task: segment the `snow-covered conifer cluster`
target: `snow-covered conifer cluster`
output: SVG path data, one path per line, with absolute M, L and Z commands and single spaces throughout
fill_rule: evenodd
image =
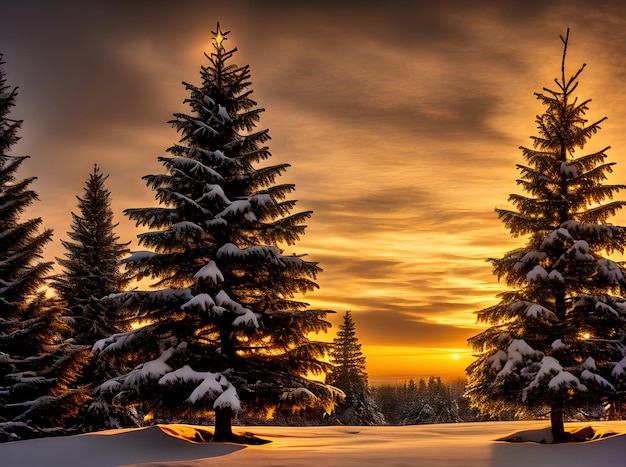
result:
M 80 369 L 87 357 L 87 352 L 62 337 L 69 331 L 66 322 L 62 317 L 62 311 L 54 301 L 46 297 L 43 287 L 47 276 L 52 268 L 52 263 L 40 261 L 45 246 L 52 239 L 52 231 L 48 229 L 41 230 L 42 218 L 22 220 L 22 215 L 37 198 L 37 193 L 30 187 L 35 178 L 20 179 L 15 175 L 27 156 L 10 156 L 9 151 L 18 140 L 17 134 L 22 122 L 9 117 L 15 103 L 16 89 L 8 86 L 2 69 L 0 69 L 0 442 L 48 434 L 51 428 L 70 423 L 87 398 L 87 394 L 76 385 Z M 0 65 L 4 64 L 0 54 Z

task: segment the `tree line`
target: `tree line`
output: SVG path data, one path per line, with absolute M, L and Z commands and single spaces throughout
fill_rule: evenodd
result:
M 520 147 L 527 165 L 517 165 L 522 175 L 517 182 L 527 193 L 508 197 L 514 208 L 495 210 L 514 236 L 526 237 L 527 244 L 491 261 L 496 275 L 509 287 L 497 304 L 476 314 L 489 328 L 470 339 L 477 358 L 467 369 L 468 386 L 446 385 L 435 377 L 399 387 L 370 388 L 351 313 L 347 311 L 334 343 L 319 341 L 311 337 L 330 328 L 329 310 L 313 309 L 299 297 L 318 288 L 319 264 L 291 250 L 304 233 L 311 211 L 295 212 L 294 185 L 278 181 L 290 165 L 270 163 L 269 132 L 256 128 L 263 111 L 251 97 L 250 67 L 233 64 L 236 48 L 226 49 L 227 34 L 218 23 L 207 64 L 200 67 L 200 85 L 185 83 L 189 113 L 176 113 L 169 122 L 181 138 L 158 159 L 163 172 L 142 177 L 158 205 L 127 209 L 123 213 L 145 231 L 138 235 L 139 252 L 118 237 L 105 175 L 97 164 L 89 175 L 63 244 L 65 256 L 56 260 L 61 272 L 41 258 L 53 235 L 40 218 L 25 219 L 26 211 L 38 198 L 31 185 L 35 177 L 20 178 L 17 173 L 27 156 L 11 156 L 22 122 L 11 118 L 18 90 L 8 85 L 0 58 L 0 441 L 160 422 L 209 421 L 215 424 L 214 441 L 234 440 L 232 425 L 235 419 L 288 419 L 295 413 L 321 414 L 327 424 L 435 423 L 508 416 L 550 416 L 555 441 L 567 441 L 563 420 L 581 411 L 598 416 L 623 417 L 626 380 L 626 277 L 622 264 L 608 255 L 625 252 L 626 228 L 607 222 L 626 202 L 611 199 L 626 186 L 603 183 L 615 163 L 606 162 L 608 147 L 582 156 L 577 153 L 600 128 L 603 118 L 589 125 L 585 117 L 589 101 L 574 97 L 582 67 L 569 78 L 564 71 L 570 31 L 563 40 L 562 72 L 554 90 L 547 88 L 535 95 L 547 110 L 536 118 L 539 132 L 530 148 Z M 152 283 L 150 290 L 139 290 L 131 284 L 145 278 Z
M 463 378 L 452 382 L 443 382 L 440 377 L 432 376 L 426 379 L 420 379 L 417 383 L 412 379 L 401 384 L 383 384 L 372 388 L 372 395 L 385 419 L 386 423 L 392 425 L 409 425 L 466 422 L 479 421 L 478 412 L 470 407 L 468 399 L 464 395 L 466 382 Z

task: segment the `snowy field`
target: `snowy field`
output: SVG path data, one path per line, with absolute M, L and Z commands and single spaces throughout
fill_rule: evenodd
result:
M 269 444 L 245 446 L 225 443 L 194 443 L 180 438 L 194 434 L 194 426 L 169 425 L 130 430 L 115 430 L 78 436 L 22 441 L 0 444 L 0 466 L 7 467 L 89 467 L 136 466 L 148 467 L 255 466 L 412 466 L 515 467 L 568 466 L 621 467 L 626 465 L 626 421 L 565 424 L 567 431 L 591 425 L 597 432 L 613 432 L 622 434 L 587 442 L 549 445 L 528 442 L 516 443 L 495 441 L 499 438 L 521 432 L 527 435 L 540 437 L 549 432 L 546 421 L 528 422 L 493 422 L 386 427 L 236 427 L 238 432 L 248 431 L 259 437 L 270 440 Z

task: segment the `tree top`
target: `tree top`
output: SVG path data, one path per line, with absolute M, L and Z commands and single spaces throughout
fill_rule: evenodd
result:
M 224 42 L 223 41 L 227 40 L 226 36 L 230 31 L 223 32 L 220 27 L 220 23 L 218 21 L 216 31 L 212 31 L 212 34 L 214 34 L 214 38 L 213 38 L 215 45 L 218 50 L 223 48 L 222 43 Z

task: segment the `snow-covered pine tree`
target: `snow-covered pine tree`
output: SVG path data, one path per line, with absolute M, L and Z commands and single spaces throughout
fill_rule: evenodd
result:
M 366 371 L 366 357 L 362 354 L 361 345 L 356 335 L 356 327 L 350 311 L 346 311 L 330 352 L 331 369 L 326 376 L 326 383 L 341 389 L 345 395 L 345 399 L 337 405 L 335 414 L 341 423 L 355 425 L 380 425 L 385 423 L 384 417 L 378 408 L 370 392 L 368 384 L 368 377 Z
M 44 435 L 73 417 L 86 396 L 81 390 L 72 389 L 80 366 L 86 355 L 80 352 L 70 343 L 58 339 L 67 330 L 58 309 L 42 290 L 47 275 L 52 267 L 51 263 L 41 261 L 42 249 L 51 239 L 52 231 L 48 229 L 41 231 L 42 219 L 21 220 L 22 213 L 37 199 L 37 194 L 29 187 L 35 178 L 16 179 L 16 173 L 26 157 L 11 156 L 7 153 L 20 138 L 16 135 L 23 122 L 9 118 L 11 110 L 15 104 L 16 88 L 7 87 L 0 54 L 0 442 Z
M 68 235 L 71 240 L 60 240 L 66 250 L 65 258 L 57 258 L 57 262 L 63 267 L 63 272 L 52 277 L 51 283 L 65 307 L 65 315 L 70 318 L 72 330 L 70 335 L 76 345 L 91 348 L 96 341 L 114 334 L 129 330 L 130 326 L 123 315 L 105 297 L 124 291 L 131 280 L 130 274 L 120 268 L 120 260 L 129 254 L 128 243 L 122 243 L 114 231 L 118 224 L 114 222 L 114 215 L 111 205 L 111 194 L 105 184 L 108 176 L 103 174 L 95 164 L 94 168 L 85 184 L 83 197 L 77 197 L 79 214 L 71 213 L 73 221 Z M 129 419 L 96 395 L 96 399 L 90 406 L 89 410 L 81 414 L 81 425 L 87 429 L 116 427 L 128 424 Z M 94 387 L 120 373 L 119 369 L 114 368 L 107 358 L 92 358 L 82 371 L 81 384 L 87 387 Z
M 463 421 L 459 415 L 459 408 L 457 400 L 452 395 L 451 387 L 443 383 L 440 377 L 435 377 L 431 376 L 427 382 L 422 378 L 416 388 L 413 382 L 414 391 L 408 391 L 408 401 L 406 402 L 405 415 L 401 423 L 402 425 L 425 424 L 453 423 Z
M 613 252 L 623 253 L 626 242 L 626 229 L 606 221 L 626 203 L 612 200 L 613 195 L 626 186 L 603 184 L 614 163 L 605 162 L 607 148 L 585 155 L 576 154 L 598 130 L 604 118 L 591 124 L 585 121 L 589 100 L 579 101 L 573 95 L 585 65 L 567 80 L 565 73 L 565 60 L 570 30 L 562 40 L 564 45 L 560 79 L 556 79 L 557 90 L 546 89 L 536 95 L 547 110 L 536 118 L 539 134 L 533 138 L 533 149 L 520 147 L 528 165 L 517 165 L 522 175 L 518 182 L 530 196 L 511 194 L 509 200 L 518 210 L 495 209 L 513 236 L 523 235 L 529 237 L 526 245 L 492 261 L 495 274 L 511 288 L 501 294 L 499 303 L 478 312 L 478 320 L 492 326 L 469 341 L 477 353 L 477 359 L 468 368 L 469 383 L 467 393 L 473 405 L 484 413 L 495 414 L 503 410 L 551 414 L 551 427 L 556 443 L 566 439 L 563 422 L 564 412 L 593 404 L 597 406 L 624 384 L 626 364 L 626 300 L 622 299 L 626 286 L 623 266 L 607 257 Z
M 183 420 L 196 414 L 215 413 L 215 441 L 232 439 L 231 421 L 243 403 L 256 407 L 331 400 L 337 395 L 333 388 L 311 379 L 307 375 L 326 372 L 328 365 L 323 360 L 329 344 L 309 340 L 309 334 L 327 330 L 326 311 L 309 309 L 307 304 L 295 299 L 295 295 L 318 288 L 314 280 L 321 270 L 316 263 L 304 260 L 302 255 L 284 254 L 281 248 L 295 243 L 304 232 L 310 212 L 290 213 L 296 202 L 285 198 L 295 189 L 293 184 L 275 184 L 275 180 L 289 167 L 285 164 L 256 167 L 272 155 L 264 144 L 269 138 L 267 130 L 253 131 L 262 111 L 251 98 L 249 66 L 240 67 L 230 62 L 236 50 L 223 48 L 228 32 L 222 32 L 218 24 L 208 65 L 201 68 L 202 85 L 185 84 L 192 114 L 177 113 L 171 123 L 182 135 L 180 143 L 168 149 L 172 157 L 159 157 L 167 173 L 144 177 L 162 207 L 126 209 L 127 216 L 150 230 L 139 235 L 140 244 L 151 250 L 134 252 L 125 262 L 136 277 L 157 279 L 153 291 L 136 291 L 119 295 L 119 302 L 138 310 L 137 318 L 147 322 L 147 326 L 100 341 L 93 350 L 130 357 L 140 366 L 100 387 L 130 404 L 133 400 L 157 419 Z

